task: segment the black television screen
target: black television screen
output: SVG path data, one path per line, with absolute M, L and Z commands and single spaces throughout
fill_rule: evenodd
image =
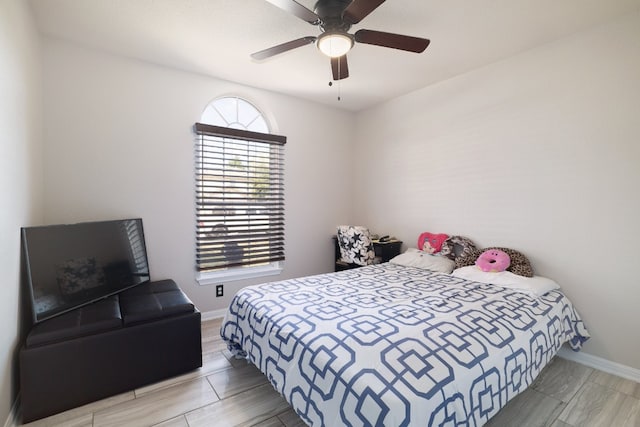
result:
M 25 254 L 34 321 L 39 322 L 150 280 L 143 228 L 141 219 L 118 220 L 46 226 L 22 227 L 22 242 Z

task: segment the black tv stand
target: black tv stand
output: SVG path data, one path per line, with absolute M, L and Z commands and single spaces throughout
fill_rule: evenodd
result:
M 30 331 L 20 352 L 20 375 L 22 419 L 25 423 L 113 395 L 127 391 L 196 369 L 202 365 L 201 330 L 201 314 L 172 279 L 145 283 L 118 294 L 39 323 Z

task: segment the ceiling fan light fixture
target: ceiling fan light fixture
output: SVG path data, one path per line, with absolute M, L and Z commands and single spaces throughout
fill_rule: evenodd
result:
M 353 47 L 354 43 L 353 37 L 345 32 L 331 31 L 333 32 L 326 32 L 319 36 L 317 40 L 317 46 L 320 51 L 327 56 L 334 58 L 340 57 L 346 54 Z

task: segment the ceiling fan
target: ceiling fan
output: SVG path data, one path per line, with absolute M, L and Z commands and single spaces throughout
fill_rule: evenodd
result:
M 252 59 L 263 60 L 299 47 L 315 43 L 320 51 L 331 58 L 333 80 L 341 80 L 349 76 L 346 54 L 353 46 L 355 42 L 380 46 L 418 53 L 423 52 L 430 43 L 428 39 L 364 29 L 360 29 L 353 34 L 348 33 L 351 26 L 358 23 L 382 4 L 386 0 L 319 0 L 315 3 L 314 12 L 294 0 L 266 0 L 274 5 L 313 25 L 319 26 L 321 32 L 319 36 L 307 36 L 268 48 L 251 54 Z

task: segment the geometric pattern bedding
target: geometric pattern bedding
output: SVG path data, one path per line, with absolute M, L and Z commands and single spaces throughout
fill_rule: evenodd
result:
M 260 369 L 306 423 L 315 426 L 482 426 L 511 399 L 527 388 L 566 341 L 577 351 L 589 335 L 571 302 L 561 291 L 555 290 L 537 298 L 511 290 L 425 270 L 385 263 L 345 271 L 282 281 L 244 288 L 233 298 L 221 328 L 221 335 L 236 356 L 245 357 Z

